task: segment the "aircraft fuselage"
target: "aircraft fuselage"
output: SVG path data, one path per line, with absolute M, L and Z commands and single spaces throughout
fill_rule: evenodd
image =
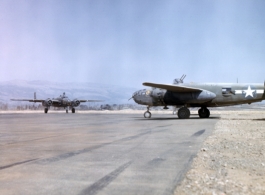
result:
M 255 102 L 259 102 L 265 99 L 264 88 L 264 84 L 244 84 L 224 83 L 218 84 L 207 83 L 203 84 L 179 84 L 179 86 L 191 87 L 203 89 L 203 91 L 199 92 L 175 92 L 163 89 L 156 88 L 154 89 L 146 89 L 140 90 L 134 93 L 133 97 L 135 101 L 140 104 L 152 106 L 163 106 L 168 105 L 175 106 L 179 106 L 188 104 L 190 108 L 191 107 L 199 107 L 203 105 L 209 107 L 228 106 L 241 104 L 245 104 Z
M 151 114 L 149 111 L 149 107 L 156 106 L 169 106 L 184 107 L 179 110 L 178 114 L 180 118 L 189 118 L 190 112 L 188 109 L 190 107 L 201 107 L 199 114 L 201 118 L 207 118 L 210 116 L 210 112 L 206 107 L 214 107 L 229 106 L 243 104 L 250 104 L 254 102 L 260 102 L 265 99 L 264 88 L 264 84 L 258 83 L 247 84 L 230 83 L 204 83 L 200 84 L 192 83 L 188 84 L 181 83 L 173 85 L 150 83 L 143 83 L 144 85 L 153 87 L 154 88 L 140 90 L 135 92 L 132 97 L 137 104 L 147 105 L 147 112 L 143 115 L 147 118 L 151 118 Z

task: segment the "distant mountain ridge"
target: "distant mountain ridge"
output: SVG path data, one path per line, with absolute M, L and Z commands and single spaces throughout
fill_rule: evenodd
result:
M 12 98 L 20 98 L 33 99 L 34 92 L 37 92 L 37 99 L 55 98 L 59 96 L 65 92 L 70 99 L 77 98 L 79 99 L 104 100 L 104 104 L 115 104 L 134 103 L 133 101 L 128 103 L 128 100 L 137 89 L 135 88 L 104 84 L 92 83 L 76 83 L 78 82 L 65 83 L 46 81 L 38 80 L 34 81 L 16 80 L 0 82 L 0 102 L 11 104 L 15 103 L 9 100 Z

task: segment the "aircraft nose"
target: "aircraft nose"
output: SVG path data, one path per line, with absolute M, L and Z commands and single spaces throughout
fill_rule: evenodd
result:
M 132 99 L 137 103 L 138 103 L 137 100 L 137 95 L 138 91 L 134 92 L 132 95 Z
M 71 104 L 71 103 L 70 99 L 65 99 L 67 98 L 63 99 L 63 103 L 68 106 L 72 105 Z

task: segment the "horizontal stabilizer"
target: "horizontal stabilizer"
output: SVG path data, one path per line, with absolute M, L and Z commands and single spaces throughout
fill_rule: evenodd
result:
M 175 92 L 196 92 L 203 91 L 203 89 L 196 88 L 183 86 L 179 85 L 163 84 L 161 84 L 153 83 L 146 82 L 142 84 L 145 86 L 153 87 L 157 88 L 164 89 Z

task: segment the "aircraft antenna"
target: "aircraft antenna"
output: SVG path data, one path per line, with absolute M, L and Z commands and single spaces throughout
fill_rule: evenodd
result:
M 36 92 L 34 92 L 34 100 L 38 99 L 36 97 Z

